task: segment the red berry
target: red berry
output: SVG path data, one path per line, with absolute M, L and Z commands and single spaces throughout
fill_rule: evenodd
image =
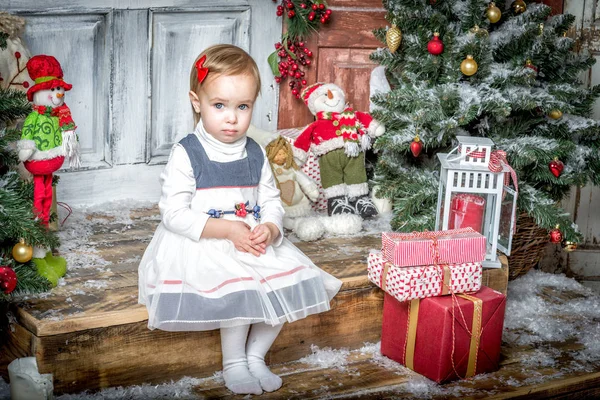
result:
M 278 42 L 276 43 L 275 44 L 275 49 L 280 49 L 282 46 L 283 45 L 279 42 Z
M 313 21 L 315 18 L 315 14 L 314 12 L 310 12 L 308 15 L 308 17 L 309 21 Z
M 306 54 L 308 57 L 312 57 L 313 56 L 313 52 L 309 50 Z
M 305 43 L 301 41 L 301 42 L 298 43 L 298 46 L 302 48 L 305 46 Z
M 294 81 L 290 81 L 289 84 L 289 86 L 293 88 L 295 86 L 295 82 Z
M 294 63 L 291 67 L 293 71 L 296 71 L 298 69 L 298 65 Z
M 283 15 L 283 11 L 279 11 L 279 9 L 276 13 L 277 16 L 282 16 Z
M 296 89 L 292 89 L 292 93 L 294 96 L 298 95 L 299 91 Z
M 281 81 L 281 77 L 278 76 L 276 77 L 275 78 L 276 83 L 280 83 Z
M 326 15 L 331 15 L 332 11 L 329 9 L 328 8 L 325 12 Z
M 294 76 L 298 79 L 301 78 L 301 74 L 300 72 L 296 72 Z
M 26 81 L 22 83 L 22 86 L 25 88 L 29 88 L 30 84 L 29 86 L 29 82 Z
M 289 50 L 293 52 L 294 52 L 296 47 L 293 45 L 289 47 Z
M 288 10 L 289 9 L 293 9 L 294 8 L 294 4 L 290 1 L 287 5 Z
M 293 18 L 295 16 L 295 12 L 292 10 L 293 11 L 289 11 L 288 14 L 288 18 Z
M 301 72 L 301 76 L 304 77 L 305 75 L 305 74 L 302 70 Z
M 317 10 L 318 9 L 318 5 L 317 4 L 313 4 L 312 6 L 312 10 Z
M 288 62 L 292 62 L 293 60 L 291 56 L 289 54 L 287 57 Z
M 18 52 L 14 52 L 16 53 L 14 54 L 17 59 L 20 59 L 21 57 L 21 53 L 17 51 Z
M 320 20 L 321 23 L 324 24 L 328 21 L 326 19 L 325 17 L 321 17 Z
M 306 65 L 310 65 L 311 64 L 311 60 L 306 60 Z
M 321 10 L 325 9 L 325 5 L 324 4 L 320 4 L 319 3 L 318 8 Z
M 307 81 L 306 80 L 302 80 L 301 83 L 304 87 L 305 86 L 307 85 Z
M 283 6 L 279 5 L 277 7 L 278 12 L 279 10 L 283 11 Z
M 301 3 L 301 8 L 306 9 L 307 7 L 308 6 L 304 3 Z

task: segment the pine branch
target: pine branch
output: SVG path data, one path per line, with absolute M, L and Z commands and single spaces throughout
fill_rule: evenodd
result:
M 26 95 L 22 92 L 11 89 L 6 89 L 0 88 L 0 126 L 25 116 L 31 111 L 31 106 L 27 100 Z

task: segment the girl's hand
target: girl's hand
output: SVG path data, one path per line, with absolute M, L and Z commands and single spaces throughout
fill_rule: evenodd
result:
M 250 253 L 258 257 L 260 254 L 265 252 L 264 247 L 259 245 L 254 244 L 251 238 L 252 233 L 249 225 L 241 221 L 229 221 L 229 226 L 226 238 L 232 242 L 237 250 Z
M 254 230 L 251 232 L 250 239 L 255 247 L 259 246 L 258 247 L 262 250 L 261 253 L 266 253 L 266 247 L 272 244 L 275 239 L 279 236 L 279 230 L 275 224 L 268 222 L 267 223 L 256 226 Z

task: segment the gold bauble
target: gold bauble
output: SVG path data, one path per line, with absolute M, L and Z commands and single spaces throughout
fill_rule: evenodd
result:
M 512 2 L 511 7 L 512 10 L 515 15 L 518 15 L 524 12 L 525 12 L 527 7 L 525 2 L 522 0 L 514 0 L 516 1 Z
M 549 111 L 551 112 L 547 115 L 551 118 L 555 120 L 557 120 L 561 118 L 563 114 L 559 109 L 555 109 L 551 111 Z
M 496 6 L 494 2 L 490 3 L 486 12 L 486 15 L 488 19 L 491 23 L 495 23 L 499 21 L 501 18 L 501 10 Z
M 477 36 L 488 36 L 489 34 L 489 32 L 485 29 L 481 28 L 477 25 L 476 25 L 470 29 L 470 33 L 471 33 Z
M 394 25 L 392 25 L 392 27 L 388 29 L 387 33 L 386 34 L 386 43 L 391 53 L 393 53 L 397 50 L 400 45 L 402 38 L 402 34 L 399 28 Z
M 564 243 L 563 249 L 567 252 L 571 252 L 577 249 L 577 244 L 576 242 L 566 241 Z
M 477 72 L 478 66 L 476 62 L 473 58 L 472 55 L 467 55 L 466 59 L 462 61 L 460 68 L 461 72 L 465 75 L 467 76 L 471 76 L 475 74 Z
M 25 263 L 30 261 L 33 255 L 33 250 L 32 246 L 26 244 L 24 239 L 22 237 L 19 242 L 13 247 L 12 251 L 12 255 L 15 261 L 21 263 Z

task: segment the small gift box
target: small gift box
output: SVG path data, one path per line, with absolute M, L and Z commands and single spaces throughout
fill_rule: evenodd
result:
M 391 262 L 395 265 L 404 267 L 437 264 L 456 264 L 472 262 L 482 262 L 486 255 L 486 237 L 469 227 L 458 229 L 442 231 L 404 233 L 382 232 L 382 253 L 386 260 Z
M 398 267 L 389 262 L 385 261 L 380 251 L 371 251 L 368 257 L 368 279 L 399 301 L 403 301 L 445 295 L 452 293 L 476 292 L 481 288 L 482 276 L 482 266 L 480 262 L 471 263 L 435 265 L 411 267 Z
M 470 295 L 462 294 L 399 302 L 389 294 L 385 293 L 382 327 L 381 352 L 382 354 L 439 383 L 461 378 L 468 378 L 477 374 L 494 371 L 498 368 L 506 300 L 504 295 L 484 286 L 479 292 Z

